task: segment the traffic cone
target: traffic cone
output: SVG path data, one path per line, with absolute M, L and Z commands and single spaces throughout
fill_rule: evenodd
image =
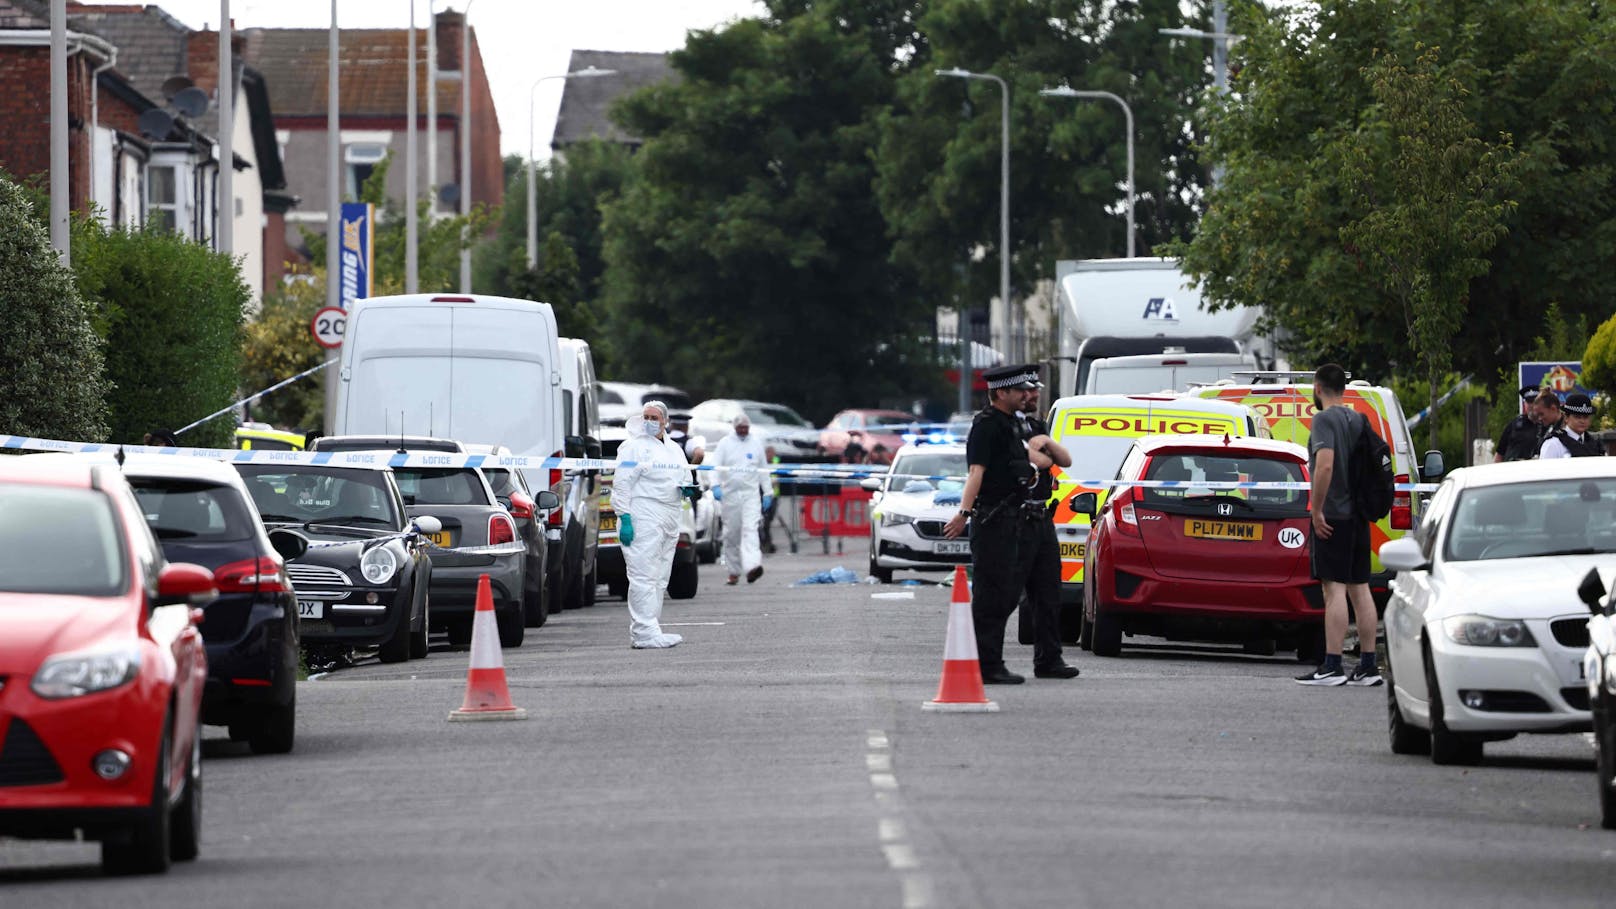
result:
M 964 565 L 956 566 L 951 599 L 942 673 L 938 691 L 934 700 L 923 703 L 923 710 L 951 712 L 997 712 L 998 704 L 986 698 L 982 680 L 972 618 L 970 590 Z
M 486 573 L 479 576 L 471 637 L 470 662 L 463 706 L 447 715 L 449 721 L 518 720 L 527 718 L 526 710 L 513 706 L 504 671 L 489 577 Z

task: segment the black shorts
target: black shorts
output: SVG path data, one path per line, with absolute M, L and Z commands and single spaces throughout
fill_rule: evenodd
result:
M 1328 539 L 1320 538 L 1315 531 L 1311 538 L 1311 568 L 1313 579 L 1351 584 L 1368 583 L 1370 579 L 1370 538 L 1368 521 L 1353 517 L 1345 519 L 1328 519 L 1332 532 Z

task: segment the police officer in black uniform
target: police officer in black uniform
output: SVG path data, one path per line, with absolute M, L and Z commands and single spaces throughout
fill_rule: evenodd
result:
M 1540 442 L 1539 435 L 1540 426 L 1533 416 L 1536 412 L 1534 402 L 1540 390 L 1536 385 L 1522 387 L 1519 392 L 1525 410 L 1508 423 L 1496 444 L 1494 461 L 1499 462 L 1531 459 L 1536 456 Z
M 990 403 L 975 416 L 967 441 L 968 474 L 958 513 L 945 526 L 946 537 L 957 537 L 969 527 L 973 572 L 972 614 L 982 682 L 989 684 L 1021 684 L 1025 678 L 1008 670 L 1003 661 L 1004 634 L 1008 618 L 1015 609 L 1023 589 L 1034 538 L 1032 523 L 1023 518 L 1023 505 L 1027 503 L 1037 473 L 1029 459 L 1019 415 L 1028 392 L 1039 387 L 1037 370 L 1023 365 L 984 370 Z
M 1061 568 L 1060 547 L 1054 524 L 1054 467 L 1070 467 L 1070 452 L 1049 437 L 1047 427 L 1038 416 L 1038 394 L 1034 391 L 1029 393 L 1023 408 L 1022 427 L 1029 458 L 1037 473 L 1027 504 L 1023 506 L 1023 518 L 1029 523 L 1031 532 L 1026 559 L 1025 599 L 1021 608 L 1029 611 L 1033 635 L 1034 657 L 1034 675 L 1039 678 L 1068 679 L 1079 675 L 1078 668 L 1063 662 L 1060 635 L 1060 602 Z
M 1605 456 L 1604 446 L 1593 438 L 1589 430 L 1594 412 L 1594 408 L 1588 395 L 1574 392 L 1566 397 L 1562 408 L 1565 414 L 1565 423 L 1551 432 L 1544 440 L 1540 449 L 1539 457 L 1544 459 Z

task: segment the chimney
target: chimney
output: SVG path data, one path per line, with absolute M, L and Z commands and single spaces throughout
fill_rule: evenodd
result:
M 438 69 L 442 72 L 459 72 L 461 68 L 462 35 L 465 25 L 465 13 L 451 10 L 444 10 L 436 15 L 435 27 L 438 58 Z
M 186 49 L 187 74 L 198 88 L 213 96 L 219 84 L 219 55 L 218 50 L 219 34 L 215 31 L 192 31 L 186 37 L 187 44 Z

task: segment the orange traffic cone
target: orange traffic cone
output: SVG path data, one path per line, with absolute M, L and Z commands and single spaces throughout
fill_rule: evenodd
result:
M 479 577 L 472 631 L 468 677 L 463 706 L 447 715 L 450 721 L 518 720 L 527 718 L 526 710 L 513 706 L 504 671 L 489 576 L 484 573 Z
M 923 703 L 923 710 L 954 712 L 995 712 L 999 709 L 996 703 L 987 699 L 982 680 L 973 625 L 969 587 L 965 569 L 963 565 L 956 568 L 949 614 L 943 668 L 938 692 L 934 700 Z

